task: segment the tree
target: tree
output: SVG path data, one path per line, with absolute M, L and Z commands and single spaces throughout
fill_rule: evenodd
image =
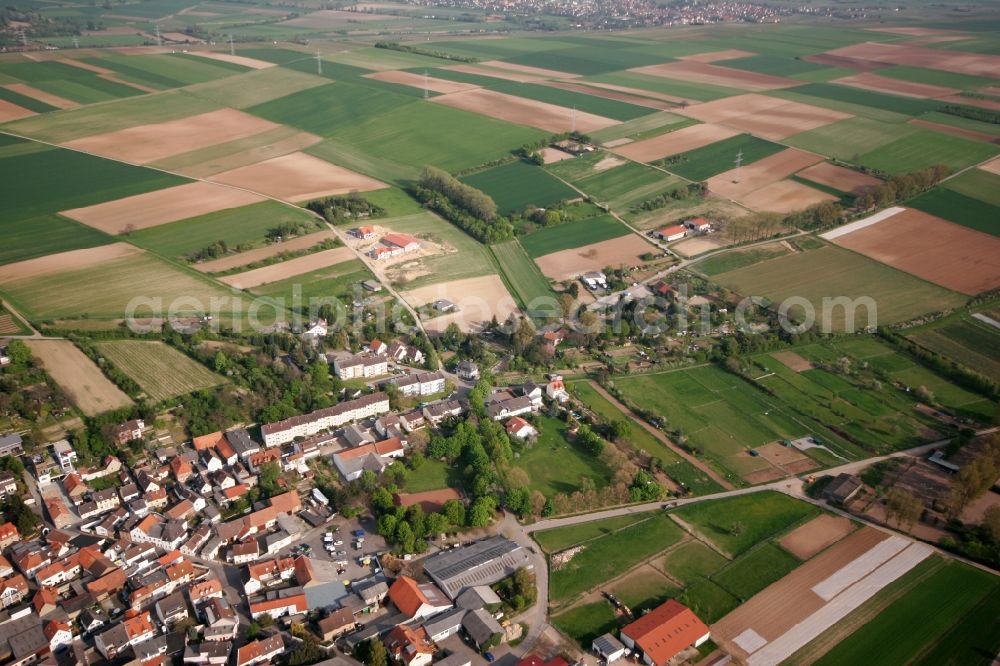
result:
M 278 483 L 281 473 L 281 469 L 279 465 L 276 461 L 271 461 L 261 465 L 258 480 L 261 488 L 265 494 L 269 497 L 273 496 L 279 493 L 281 489 L 279 488 Z
M 442 513 L 447 519 L 450 525 L 458 526 L 465 524 L 465 508 L 459 500 L 453 499 L 445 502 L 442 508 Z
M 253 621 L 248 625 L 247 634 L 247 639 L 251 641 L 256 639 L 260 636 L 262 629 L 261 625 L 257 621 Z
M 1000 543 L 1000 505 L 994 505 L 987 509 L 981 524 L 982 526 L 995 542 Z
M 414 552 L 415 535 L 413 530 L 409 523 L 404 521 L 398 523 L 396 527 L 395 537 L 395 541 L 399 547 L 400 551 L 404 553 L 410 553 Z
M 228 366 L 228 359 L 224 352 L 218 351 L 214 358 L 213 364 L 214 368 L 217 373 L 224 373 Z
M 610 425 L 612 440 L 619 442 L 628 438 L 632 430 L 631 425 L 627 419 L 619 419 L 614 421 Z
M 894 520 L 897 527 L 904 526 L 908 530 L 919 519 L 923 509 L 923 502 L 908 491 L 902 488 L 892 487 L 886 494 L 886 512 L 887 520 Z
M 558 298 L 559 307 L 562 318 L 564 321 L 570 317 L 573 312 L 573 308 L 575 304 L 575 299 L 570 293 L 561 293 Z
M 354 656 L 361 661 L 367 666 L 388 666 L 388 655 L 384 646 L 377 636 L 360 644 L 355 650 Z
M 7 347 L 7 355 L 11 360 L 11 364 L 17 366 L 27 365 L 32 358 L 30 350 L 24 342 L 19 340 L 12 340 Z
M 494 498 L 490 496 L 485 496 L 477 499 L 473 504 L 468 515 L 468 522 L 470 527 L 486 527 L 492 522 L 496 508 L 496 502 Z

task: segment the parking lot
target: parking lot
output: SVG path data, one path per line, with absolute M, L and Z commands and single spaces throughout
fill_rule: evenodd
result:
M 308 529 L 293 545 L 282 550 L 281 555 L 288 555 L 305 544 L 312 549 L 308 554 L 311 558 L 324 563 L 346 562 L 346 566 L 338 567 L 338 571 L 342 568 L 341 581 L 351 581 L 368 577 L 377 570 L 376 558 L 372 557 L 368 565 L 361 563 L 362 558 L 369 557 L 377 553 L 385 552 L 388 548 L 384 539 L 375 533 L 376 523 L 371 519 L 347 519 L 337 516 L 321 527 Z M 327 542 L 323 539 L 329 532 L 333 532 L 333 543 L 340 540 L 340 545 L 334 546 L 336 554 L 331 554 L 326 548 Z M 360 544 L 353 534 L 357 530 L 364 530 L 364 535 Z

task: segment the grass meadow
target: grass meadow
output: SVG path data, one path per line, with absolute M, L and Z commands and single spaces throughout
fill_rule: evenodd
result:
M 514 240 L 492 245 L 489 249 L 492 253 L 499 267 L 499 272 L 513 295 L 524 308 L 534 300 L 540 298 L 552 298 L 554 295 L 547 279 L 528 255 L 518 241 Z
M 571 249 L 630 234 L 629 229 L 609 215 L 601 215 L 594 217 L 540 229 L 519 239 L 531 258 L 535 258 L 563 250 Z
M 923 327 L 907 334 L 907 338 L 925 348 L 963 365 L 1000 383 L 1000 330 L 963 314 L 961 318 L 948 320 L 944 324 Z
M 560 492 L 568 494 L 579 490 L 582 478 L 589 478 L 597 490 L 605 486 L 611 481 L 611 471 L 600 459 L 576 447 L 567 437 L 566 422 L 543 415 L 538 415 L 532 420 L 540 434 L 534 443 L 520 451 L 510 465 L 525 470 L 530 480 L 529 489 L 539 491 L 548 498 Z
M 559 180 L 540 167 L 520 160 L 474 173 L 460 178 L 463 182 L 484 192 L 495 201 L 501 215 L 509 215 L 531 206 L 547 208 L 564 200 L 576 198 L 580 196 L 576 191 Z
M 734 160 L 737 153 L 742 153 L 744 166 L 784 150 L 785 146 L 759 138 L 749 134 L 742 134 L 672 157 L 673 163 L 662 161 L 661 165 L 668 170 L 692 181 L 704 180 L 734 168 Z

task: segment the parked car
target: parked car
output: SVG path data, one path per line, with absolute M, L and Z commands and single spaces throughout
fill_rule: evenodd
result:
M 352 536 L 357 537 L 362 537 L 365 535 L 365 531 L 361 529 L 357 529 L 359 530 L 355 530 L 352 532 Z
M 487 662 L 492 662 L 496 660 L 496 656 L 491 652 L 488 652 L 484 653 L 484 658 L 485 658 Z

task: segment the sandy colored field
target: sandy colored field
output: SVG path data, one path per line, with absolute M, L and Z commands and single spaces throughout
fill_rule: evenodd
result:
M 1000 86 L 985 86 L 987 87 L 980 88 L 978 92 L 989 95 L 1000 96 Z
M 458 307 L 459 311 L 423 321 L 425 328 L 431 331 L 444 331 L 450 323 L 455 323 L 464 331 L 475 331 L 480 329 L 495 316 L 497 320 L 503 322 L 513 313 L 517 311 L 517 306 L 500 277 L 496 275 L 488 275 L 431 285 L 405 292 L 400 295 L 414 307 L 419 307 L 441 299 L 450 301 Z
M 1000 175 L 1000 157 L 996 157 L 988 162 L 984 163 L 980 168 L 991 173 Z
M 610 90 L 601 87 L 597 88 L 566 81 L 545 81 L 544 85 L 565 90 L 613 100 L 625 102 L 630 104 L 663 110 L 671 110 L 675 108 L 676 104 L 647 97 Z
M 849 534 L 853 529 L 853 525 L 848 518 L 826 514 L 818 516 L 784 536 L 779 542 L 782 547 L 803 560 L 808 560 L 826 548 Z
M 699 83 L 758 91 L 790 87 L 802 84 L 798 80 L 730 68 L 713 64 L 688 60 L 681 60 L 672 62 L 634 68 L 629 71 L 645 74 Z
M 297 237 L 287 241 L 270 244 L 264 247 L 193 265 L 197 270 L 208 273 L 221 272 L 263 260 L 281 253 L 295 251 L 309 248 L 327 239 L 336 238 L 336 234 L 331 229 Z
M 697 105 L 698 101 L 643 89 L 614 84 L 587 81 L 586 85 L 590 87 L 595 87 L 615 91 L 627 93 L 635 96 L 661 100 L 680 104 L 684 103 Z
M 632 265 L 640 262 L 640 255 L 656 249 L 636 235 L 631 234 L 573 249 L 560 251 L 539 257 L 535 260 L 544 275 L 558 281 L 574 278 L 584 272 L 600 270 L 608 266 L 617 266 L 621 264 Z
M 113 75 L 115 71 L 89 63 L 84 62 L 70 58 L 66 58 L 64 59 L 58 59 L 57 62 L 93 72 L 98 74 L 107 75 Z
M 606 171 L 625 163 L 625 161 L 615 157 L 609 156 L 603 158 L 591 167 L 594 173 Z
M 772 641 L 793 627 L 804 617 L 818 610 L 825 604 L 824 600 L 810 589 L 836 572 L 849 562 L 862 555 L 887 538 L 887 534 L 869 527 L 864 527 L 793 571 L 755 596 L 727 615 L 711 627 L 714 641 L 745 660 L 747 652 L 736 645 L 734 639 L 750 627 L 766 641 Z
M 31 351 L 54 381 L 59 384 L 73 403 L 87 416 L 94 416 L 103 412 L 132 405 L 131 399 L 101 373 L 100 369 L 81 351 L 68 340 L 25 340 Z
M 477 65 L 463 64 L 445 67 L 447 69 L 465 73 L 525 83 L 535 83 L 543 81 L 543 78 L 525 73 L 516 71 L 485 67 Z
M 610 141 L 606 141 L 601 143 L 604 147 L 609 148 L 613 148 L 629 144 L 634 142 L 635 140 L 631 138 L 627 137 L 621 137 L 623 138 L 614 139 Z
M 113 235 L 123 233 L 127 225 L 137 230 L 198 216 L 220 210 L 234 208 L 264 201 L 262 197 L 242 190 L 204 182 L 196 182 L 133 196 L 92 206 L 62 211 L 65 216 Z
M 276 24 L 283 26 L 293 26 L 320 29 L 328 29 L 341 27 L 347 24 L 380 21 L 398 21 L 401 17 L 385 14 L 380 14 L 357 12 L 351 12 L 339 10 L 319 10 Z
M 279 263 L 245 272 L 219 278 L 219 281 L 240 289 L 249 289 L 299 275 L 347 261 L 353 259 L 356 255 L 348 248 L 342 247 L 325 250 Z
M 693 125 L 671 132 L 616 148 L 615 152 L 635 161 L 650 162 L 664 157 L 689 151 L 737 135 L 736 131 L 717 125 L 707 124 Z
M 710 190 L 733 199 L 739 200 L 762 188 L 785 178 L 824 159 L 820 156 L 796 149 L 790 148 L 752 163 L 750 165 L 727 171 L 707 180 Z
M 546 147 L 541 150 L 540 153 L 543 159 L 543 164 L 549 164 L 569 159 L 574 159 L 575 156 L 571 154 L 553 147 Z
M 755 449 L 759 456 L 768 462 L 780 468 L 786 469 L 791 466 L 800 466 L 804 463 L 808 463 L 812 468 L 819 465 L 810 459 L 806 454 L 791 446 L 786 446 L 781 442 L 770 442 Z
M 812 363 L 800 355 L 792 351 L 779 351 L 771 355 L 784 365 L 797 373 L 812 369 L 814 367 Z
M 680 114 L 695 118 L 707 123 L 717 123 L 772 140 L 781 140 L 791 135 L 826 125 L 839 120 L 850 118 L 850 114 L 792 101 L 787 101 L 756 94 L 748 94 L 695 105 L 675 110 Z
M 208 146 L 235 140 L 277 128 L 279 125 L 233 109 L 222 109 L 171 121 L 139 126 L 73 140 L 65 143 L 67 147 L 132 162 L 143 164 Z
M 193 151 L 156 163 L 155 166 L 176 171 L 182 174 L 197 178 L 203 178 L 226 171 L 255 164 L 284 155 L 298 152 L 321 141 L 321 137 L 305 132 L 299 132 L 287 127 L 279 127 L 278 129 L 249 137 L 205 150 Z
M 707 63 L 754 56 L 757 55 L 756 53 L 738 49 L 729 49 L 685 56 L 682 56 L 678 59 L 682 60 Z
M 850 193 L 861 187 L 877 185 L 882 181 L 872 176 L 826 162 L 822 162 L 798 172 L 797 176 L 840 191 Z
M 960 137 L 989 143 L 1000 144 L 1000 138 L 992 135 L 967 129 L 915 118 L 908 121 L 908 124 L 933 130 L 935 131 Z
M 794 181 L 788 180 L 782 180 L 765 186 L 738 199 L 740 203 L 754 210 L 781 213 L 791 213 L 825 201 L 836 201 L 837 197 Z
M 616 120 L 580 111 L 574 111 L 568 108 L 484 89 L 475 89 L 432 98 L 430 101 L 455 108 L 478 113 L 517 124 L 526 125 L 553 132 L 566 132 L 573 129 L 575 116 L 575 127 L 578 131 L 587 132 L 618 124 Z
M 210 180 L 238 186 L 289 201 L 297 202 L 329 195 L 345 194 L 354 191 L 364 192 L 389 187 L 385 183 L 341 167 L 304 153 L 296 152 L 251 165 L 216 174 Z
M 920 37 L 924 36 L 947 35 L 952 35 L 953 31 L 941 29 L 918 27 L 879 27 L 877 28 L 867 28 L 867 30 L 872 31 Z
M 49 105 L 62 109 L 75 108 L 79 106 L 77 102 L 55 95 L 22 83 L 7 84 L 4 87 L 12 91 L 35 99 Z
M 1000 286 L 1000 238 L 949 222 L 915 209 L 907 209 L 879 223 L 837 238 L 837 244 L 929 281 L 965 294 L 972 295 Z
M 0 267 L 0 284 L 16 280 L 35 278 L 55 273 L 86 268 L 111 260 L 141 254 L 141 250 L 127 243 L 115 243 L 109 245 L 69 251 L 14 263 Z
M 0 100 L 0 123 L 1 123 L 37 115 L 35 112 L 12 103 L 5 100 Z
M 927 68 L 993 78 L 1000 69 L 1000 55 L 971 53 L 898 44 L 866 42 L 828 51 L 825 55 L 861 60 L 877 63 L 902 65 Z
M 432 77 L 425 77 L 421 74 L 411 72 L 395 70 L 387 70 L 365 75 L 364 77 L 382 81 L 409 86 L 421 89 L 427 89 L 431 91 L 445 94 L 458 92 L 480 88 L 476 85 Z
M 206 51 L 191 51 L 190 54 L 202 57 L 240 65 L 254 69 L 265 69 L 276 66 L 274 63 L 244 56 L 234 55 L 226 53 Z
M 724 247 L 726 243 L 724 239 L 717 235 L 700 235 L 682 241 L 671 246 L 671 251 L 680 254 L 685 257 L 692 257 L 699 254 Z
M 906 81 L 883 76 L 873 73 L 865 72 L 833 80 L 833 83 L 848 85 L 856 87 L 906 96 L 922 98 L 934 98 L 957 94 L 959 90 L 952 88 Z
M 541 78 L 575 78 L 579 76 L 578 74 L 570 73 L 543 68 L 523 65 L 497 60 L 486 61 L 481 63 L 482 65 L 499 69 L 527 74 Z

